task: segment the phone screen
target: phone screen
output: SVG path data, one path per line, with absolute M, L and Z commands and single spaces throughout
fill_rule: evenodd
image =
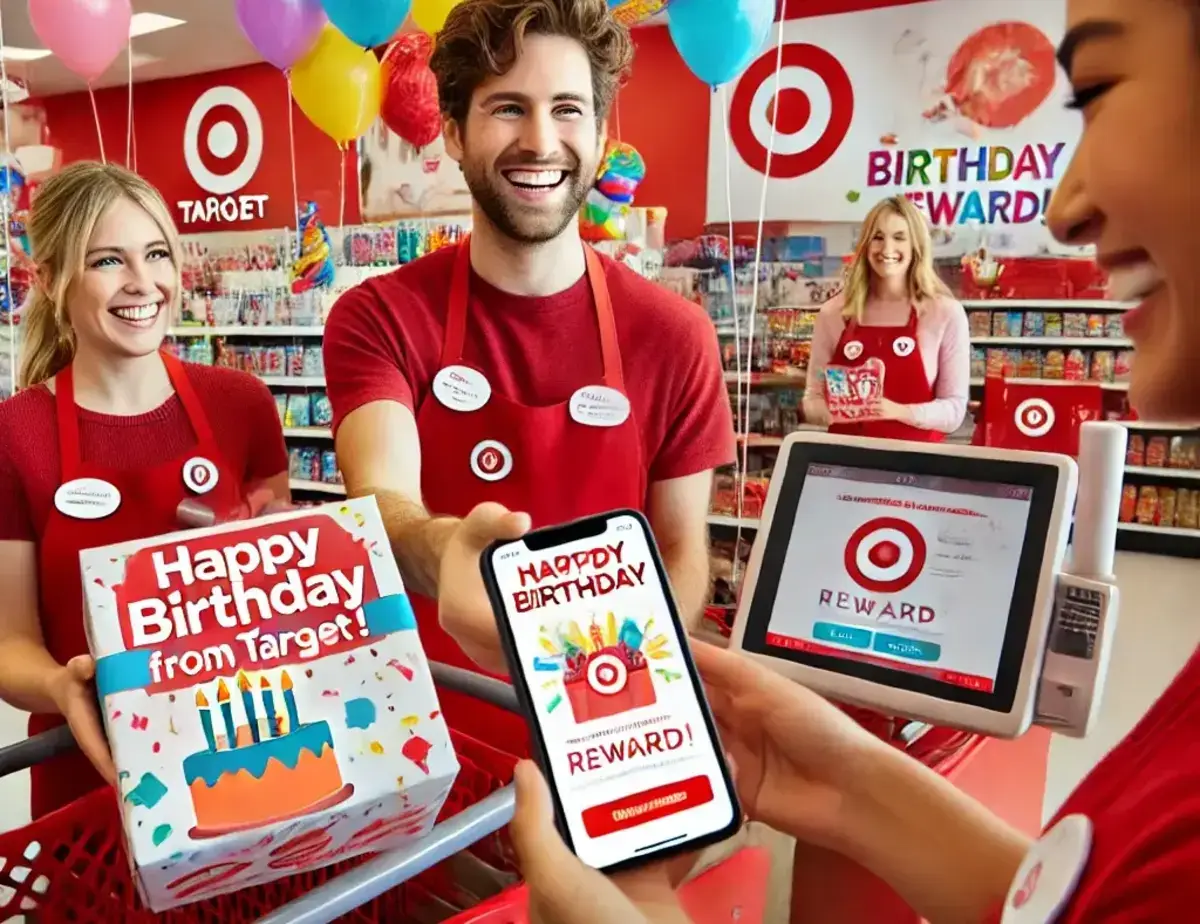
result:
M 532 550 L 522 541 L 504 545 L 492 555 L 491 564 L 523 679 L 571 846 L 582 861 L 599 870 L 724 832 L 731 833 L 739 813 L 701 694 L 648 534 L 640 518 L 620 513 L 609 518 L 603 532 L 551 548 Z

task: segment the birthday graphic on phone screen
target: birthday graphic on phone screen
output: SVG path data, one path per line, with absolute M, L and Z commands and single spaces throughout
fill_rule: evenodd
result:
M 633 517 L 614 517 L 604 534 L 543 551 L 531 551 L 518 542 L 496 553 L 493 564 L 545 744 L 553 778 L 577 854 L 593 867 L 604 867 L 636 855 L 723 829 L 730 821 L 733 809 L 687 666 L 642 525 Z

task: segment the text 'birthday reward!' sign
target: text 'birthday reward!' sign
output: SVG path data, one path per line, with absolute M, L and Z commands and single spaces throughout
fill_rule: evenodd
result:
M 1040 229 L 1052 193 L 1069 164 L 1081 130 L 1079 117 L 1064 106 L 1070 91 L 1055 61 L 1055 49 L 1065 30 L 1064 0 L 929 0 L 894 7 L 787 21 L 782 24 L 782 55 L 777 51 L 778 31 L 728 94 L 712 95 L 707 219 L 712 222 L 757 220 L 764 180 L 768 184 L 767 221 L 858 222 L 884 196 L 905 195 L 938 227 L 977 226 Z M 732 194 L 726 191 L 726 115 Z

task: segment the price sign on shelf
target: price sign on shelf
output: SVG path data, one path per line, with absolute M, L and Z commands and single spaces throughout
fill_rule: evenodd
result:
M 831 421 L 835 423 L 857 422 L 878 417 L 880 403 L 883 397 L 884 366 L 881 360 L 869 359 L 855 367 L 830 366 L 825 369 L 826 401 Z

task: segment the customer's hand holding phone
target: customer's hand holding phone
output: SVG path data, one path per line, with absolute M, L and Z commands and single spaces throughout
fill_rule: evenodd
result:
M 684 924 L 689 920 L 675 897 L 675 888 L 693 865 L 694 856 L 688 855 L 607 877 L 581 862 L 567 847 L 555 825 L 553 803 L 546 782 L 535 764 L 525 761 L 516 768 L 517 806 L 510 832 L 529 893 L 531 920 L 536 924 Z
M 840 849 L 856 825 L 854 782 L 862 777 L 854 771 L 890 753 L 890 749 L 831 703 L 811 691 L 772 672 L 744 656 L 693 640 L 690 647 L 724 746 L 737 770 L 736 783 L 743 807 L 750 818 L 819 846 Z

